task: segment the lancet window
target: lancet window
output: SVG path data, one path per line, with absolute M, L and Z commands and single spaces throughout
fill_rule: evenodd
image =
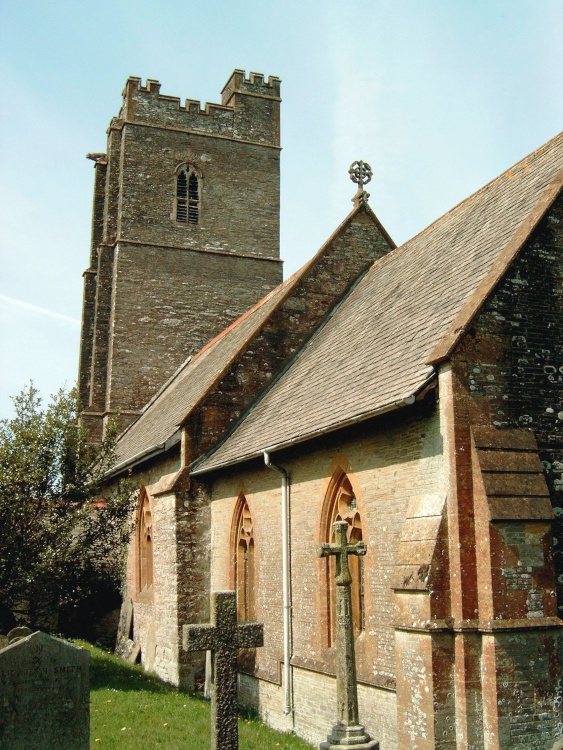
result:
M 255 609 L 255 561 L 254 556 L 255 548 L 253 523 L 248 504 L 243 494 L 239 496 L 233 522 L 232 547 L 232 554 L 234 573 L 234 584 L 237 595 L 237 616 L 239 620 L 253 620 Z
M 330 485 L 325 504 L 323 541 L 334 543 L 333 523 L 344 520 L 348 523 L 347 532 L 348 541 L 357 542 L 362 540 L 362 522 L 357 506 L 356 497 L 349 479 L 343 471 L 339 471 L 334 477 Z M 356 638 L 365 628 L 364 575 L 364 558 L 350 554 L 348 561 L 352 582 L 351 586 L 353 627 Z M 334 580 L 335 572 L 335 559 L 333 555 L 322 560 L 326 567 L 324 572 L 326 597 L 325 601 L 327 630 L 327 642 L 330 647 L 335 644 L 336 635 L 335 614 L 335 602 L 336 596 Z
M 140 498 L 137 528 L 138 570 L 138 588 L 140 592 L 145 591 L 151 587 L 153 583 L 153 542 L 152 513 L 149 496 L 144 490 Z
M 200 214 L 200 194 L 201 190 L 200 179 L 196 171 L 193 167 L 186 165 L 177 172 L 176 179 L 175 214 L 176 221 L 180 223 L 195 225 L 199 224 Z

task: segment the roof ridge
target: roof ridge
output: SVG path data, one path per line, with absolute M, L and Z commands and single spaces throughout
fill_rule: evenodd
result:
M 557 139 L 563 137 L 563 131 L 562 131 L 542 145 L 513 164 L 487 183 L 476 190 L 471 194 L 456 204 L 435 220 L 396 249 L 400 250 L 430 231 L 436 225 L 442 222 L 448 216 L 456 212 L 463 206 L 471 201 L 478 195 L 485 192 L 508 175 L 512 171 L 526 162 L 537 156 L 543 151 L 552 146 Z
M 252 338 L 256 336 L 273 314 L 287 299 L 295 287 L 306 275 L 309 270 L 313 268 L 334 241 L 344 229 L 360 211 L 365 211 L 380 230 L 382 227 L 374 212 L 364 204 L 357 204 L 353 208 L 309 261 L 308 261 L 264 298 L 253 308 L 236 321 L 230 328 L 234 328 L 236 323 L 240 322 L 252 312 L 260 307 L 266 300 L 271 298 L 276 291 L 281 291 L 284 286 L 286 287 L 276 304 L 253 333 Z M 207 394 L 214 385 L 220 380 L 231 365 L 248 345 L 250 339 L 245 339 L 210 383 L 205 393 Z M 178 426 L 182 425 L 193 410 L 193 405 L 179 422 Z M 391 238 L 386 234 L 387 238 L 394 244 Z M 227 334 L 227 328 L 223 333 Z M 361 277 L 365 276 L 366 271 Z
M 379 230 L 383 232 L 390 245 L 395 246 L 394 242 L 384 229 L 372 209 L 364 204 L 357 204 L 352 209 L 313 256 L 290 276 L 269 292 L 255 304 L 207 343 L 195 354 L 185 359 L 170 377 L 146 403 L 142 411 L 118 436 L 118 441 L 127 435 L 130 431 L 148 411 L 151 406 L 176 382 L 178 382 L 183 372 L 191 365 L 196 363 L 220 341 L 279 293 L 279 299 L 268 315 L 256 329 L 253 334 L 254 337 L 270 317 L 288 297 L 293 289 L 322 256 L 331 244 L 359 212 L 363 210 L 372 220 Z M 247 338 L 236 350 L 216 376 L 209 384 L 204 394 L 200 396 L 199 402 L 219 380 L 248 344 Z M 182 425 L 193 409 L 193 404 L 176 425 Z
M 369 271 L 367 268 L 354 282 L 345 294 L 334 306 L 324 318 L 318 327 L 293 355 L 273 378 L 256 398 L 231 426 L 223 438 L 204 454 L 196 459 L 191 465 L 195 467 L 206 461 L 223 445 L 245 420 L 259 405 L 285 374 L 304 353 L 316 340 L 326 326 L 342 308 L 350 297 L 352 293 L 365 277 Z
M 385 263 L 394 259 L 409 249 L 414 242 L 428 233 L 436 226 L 477 196 L 491 188 L 494 184 L 498 182 L 510 172 L 526 162 L 551 146 L 559 138 L 563 138 L 563 130 L 561 132 L 526 156 L 521 159 L 503 172 L 467 197 L 455 205 L 435 220 L 429 225 L 399 246 L 393 249 L 376 260 L 369 269 L 368 274 L 378 269 Z
M 495 287 L 514 260 L 537 226 L 558 196 L 563 186 L 563 167 L 542 192 L 533 207 L 519 224 L 503 248 L 499 253 L 495 262 L 489 271 L 466 301 L 456 317 L 452 321 L 444 335 L 432 351 L 425 363 L 433 365 L 448 358 L 459 341 Z
M 427 359 L 454 319 L 458 324 L 461 311 L 473 313 L 477 304 L 530 235 L 558 192 L 563 174 L 560 169 L 563 146 L 562 132 L 462 201 L 405 244 L 379 258 L 335 310 L 332 317 L 310 337 L 288 365 L 252 405 L 220 443 L 193 464 L 196 473 L 221 466 L 233 465 L 266 451 L 277 450 L 288 445 L 340 427 L 367 414 L 375 414 L 408 393 L 412 395 L 424 389 L 437 370 Z M 440 285 L 435 285 L 436 262 L 444 264 Z M 405 274 L 402 279 L 391 273 L 399 265 Z M 388 270 L 380 265 L 396 258 L 398 262 Z M 344 396 L 342 408 L 335 406 L 338 394 Z M 459 267 L 470 252 L 469 264 Z M 346 359 L 348 366 L 338 367 Z

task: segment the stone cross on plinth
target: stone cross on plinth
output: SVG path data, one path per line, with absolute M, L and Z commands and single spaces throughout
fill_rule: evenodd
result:
M 366 546 L 364 542 L 348 543 L 346 534 L 348 525 L 346 521 L 338 521 L 333 524 L 335 544 L 324 543 L 319 545 L 317 553 L 319 557 L 336 556 L 336 677 L 338 716 L 337 721 L 326 741 L 319 744 L 319 750 L 340 750 L 345 748 L 357 750 L 378 750 L 379 743 L 371 739 L 359 721 L 354 638 L 352 614 L 351 587 L 352 578 L 349 570 L 348 555 L 352 554 L 362 556 L 366 554 Z
M 211 750 L 238 750 L 237 699 L 237 650 L 245 648 L 259 647 L 263 645 L 263 625 L 249 622 L 237 623 L 236 594 L 232 591 L 220 591 L 211 593 L 211 623 L 203 625 L 183 625 L 183 648 L 188 651 L 212 651 L 211 700 Z

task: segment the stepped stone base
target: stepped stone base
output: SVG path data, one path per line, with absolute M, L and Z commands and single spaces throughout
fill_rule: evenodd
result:
M 354 750 L 379 750 L 379 742 L 371 739 L 362 725 L 348 726 L 339 723 L 333 726 L 332 731 L 326 741 L 319 743 L 318 750 L 349 750 L 351 747 Z

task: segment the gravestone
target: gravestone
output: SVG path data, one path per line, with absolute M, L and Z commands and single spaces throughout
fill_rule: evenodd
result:
M 220 591 L 211 593 L 211 623 L 202 625 L 183 625 L 183 648 L 188 651 L 212 651 L 211 688 L 211 750 L 238 750 L 238 741 L 237 664 L 237 653 L 239 649 L 263 646 L 263 624 L 249 622 L 237 623 L 236 595 L 234 591 Z
M 89 750 L 89 656 L 88 652 L 41 632 L 37 632 L 20 639 L 0 650 L 0 750 Z
M 133 604 L 131 599 L 124 599 L 121 608 L 115 650 L 115 654 L 120 658 L 132 664 L 137 662 L 139 658 L 141 650 L 141 645 L 133 640 Z
M 336 556 L 335 582 L 336 586 L 336 676 L 337 698 L 337 721 L 326 741 L 322 742 L 318 745 L 318 750 L 339 750 L 352 747 L 356 750 L 379 750 L 379 743 L 371 738 L 359 720 L 353 624 L 352 617 L 351 586 L 352 580 L 348 563 L 348 554 L 362 556 L 366 554 L 366 546 L 364 542 L 348 543 L 347 538 L 347 529 L 348 525 L 346 521 L 338 521 L 333 524 L 335 544 L 323 543 L 318 546 L 317 554 L 319 557 Z
M 34 632 L 26 626 L 20 626 L 14 628 L 8 632 L 7 637 L 8 644 L 11 644 L 32 634 Z

